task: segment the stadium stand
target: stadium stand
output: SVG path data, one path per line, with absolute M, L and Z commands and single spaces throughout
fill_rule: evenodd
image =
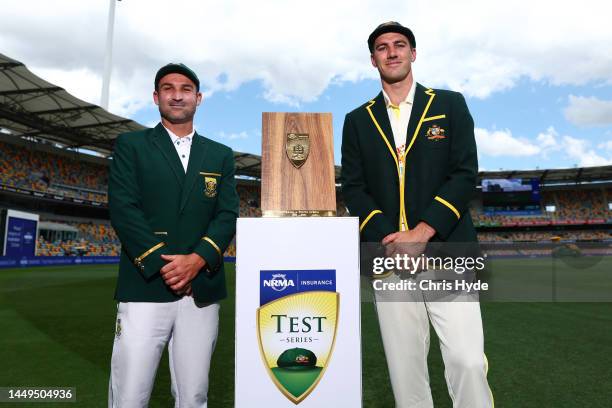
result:
M 0 181 L 3 185 L 18 188 L 34 191 L 47 192 L 60 196 L 85 199 L 92 201 L 107 202 L 106 192 L 108 181 L 108 169 L 103 166 L 71 159 L 55 154 L 28 149 L 20 146 L 0 143 L 0 165 L 2 169 Z
M 42 256 L 69 256 L 73 255 L 86 256 L 118 256 L 120 251 L 120 245 L 119 240 L 109 222 L 103 221 L 76 222 L 60 217 L 41 217 L 39 229 L 39 236 L 37 242 L 37 255 Z M 74 233 L 69 233 L 69 231 L 74 231 Z
M 541 214 L 528 216 L 485 214 L 478 198 L 473 201 L 470 210 L 476 226 L 479 230 L 479 240 L 483 242 L 535 242 L 550 241 L 553 236 L 565 241 L 612 241 L 611 229 L 575 231 L 552 229 L 535 231 L 523 230 L 519 228 L 575 225 L 612 224 L 612 212 L 609 207 L 612 196 L 612 188 L 597 187 L 567 190 L 548 190 L 543 192 L 542 204 L 543 210 Z M 106 189 L 108 177 L 108 168 L 102 165 L 7 143 L 0 143 L 0 164 L 2 168 L 0 184 L 32 191 L 49 192 L 57 196 L 82 198 L 103 203 L 107 202 Z M 85 255 L 89 256 L 104 255 L 117 256 L 120 250 L 119 241 L 108 220 L 93 220 L 77 222 L 41 218 L 41 221 L 55 221 L 76 228 L 78 234 L 70 239 L 48 234 L 43 230 L 38 239 L 37 253 L 42 256 Z M 241 217 L 261 217 L 259 186 L 257 181 L 238 183 Z M 337 216 L 349 215 L 339 193 L 337 203 Z M 226 251 L 226 256 L 236 256 L 235 242 Z M 555 211 L 545 211 L 546 206 L 554 206 Z
M 526 216 L 485 214 L 477 194 L 471 205 L 470 211 L 479 232 L 479 240 L 483 242 L 535 242 L 550 241 L 553 236 L 565 241 L 612 241 L 611 228 L 600 230 L 565 230 L 563 226 L 582 225 L 612 225 L 612 211 L 609 204 L 612 200 L 612 189 L 608 187 L 584 187 L 579 189 L 544 189 L 542 196 L 542 213 L 535 215 Z M 108 166 L 86 161 L 73 154 L 74 158 L 13 144 L 0 142 L 1 185 L 32 191 L 50 193 L 55 196 L 78 198 L 107 204 L 107 194 Z M 54 221 L 75 228 L 79 233 L 68 238 L 45 233 L 44 228 L 38 239 L 37 254 L 50 256 L 75 255 L 118 255 L 120 251 L 119 241 L 108 220 L 84 220 L 80 222 L 42 218 L 41 221 Z M 239 181 L 240 217 L 261 217 L 259 187 L 258 180 Z M 337 216 L 349 215 L 338 192 L 337 205 Z M 226 256 L 235 256 L 236 250 L 234 242 L 226 251 Z M 546 207 L 554 207 L 554 211 L 546 211 Z M 543 229 L 547 227 L 559 227 L 563 229 Z M 534 228 L 541 228 L 536 231 L 524 229 Z
M 59 196 L 77 198 L 106 203 L 107 199 L 106 193 L 108 177 L 108 167 L 46 152 L 38 151 L 6 143 L 0 143 L 0 165 L 3 170 L 0 176 L 1 185 L 33 191 L 48 192 Z M 549 225 L 563 223 L 612 223 L 612 213 L 608 204 L 612 198 L 612 188 L 593 188 L 592 189 L 543 191 L 543 210 L 540 215 L 522 216 L 484 214 L 477 199 L 472 206 L 471 213 L 476 226 Z M 239 185 L 238 189 L 241 197 L 240 214 L 246 217 L 258 217 L 262 215 L 259 206 L 259 185 Z M 336 214 L 343 216 L 347 214 L 345 206 L 339 197 Z M 555 212 L 546 212 L 545 206 L 555 206 Z
M 478 237 L 480 242 L 539 242 L 551 241 L 553 239 L 563 241 L 599 241 L 612 240 L 612 230 L 604 231 L 554 231 L 520 232 L 479 232 Z

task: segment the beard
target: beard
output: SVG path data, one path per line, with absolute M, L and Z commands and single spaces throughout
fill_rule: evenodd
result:
M 183 124 L 192 121 L 196 111 L 196 105 L 191 106 L 185 105 L 185 108 L 179 111 L 174 111 L 171 106 L 164 105 L 163 107 L 161 103 L 159 106 L 159 110 L 161 117 L 165 119 L 169 122 L 175 124 Z
M 379 70 L 380 75 L 381 77 L 384 81 L 385 82 L 389 84 L 393 84 L 405 80 L 411 72 L 411 67 L 409 66 L 406 70 L 402 70 L 391 73 L 386 73 L 382 71 L 384 70 Z

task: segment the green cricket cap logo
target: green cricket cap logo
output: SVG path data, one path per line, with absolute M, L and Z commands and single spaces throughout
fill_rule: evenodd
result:
M 312 351 L 302 348 L 293 348 L 284 351 L 279 357 L 277 361 L 277 367 L 290 370 L 307 370 L 316 368 L 317 357 Z

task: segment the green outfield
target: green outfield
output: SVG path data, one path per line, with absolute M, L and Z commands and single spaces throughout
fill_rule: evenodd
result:
M 85 267 L 48 267 L 0 270 L 0 386 L 55 386 L 76 387 L 77 402 L 62 406 L 97 407 L 106 406 L 110 356 L 114 333 L 115 304 L 112 298 L 117 266 L 89 266 Z M 612 303 L 482 302 L 485 337 L 485 347 L 489 362 L 489 381 L 498 407 L 612 407 Z M 211 408 L 233 406 L 234 312 L 234 264 L 229 264 L 226 270 L 231 296 L 222 302 L 219 338 L 213 360 L 209 397 Z M 376 319 L 372 304 L 364 301 L 362 311 L 364 407 L 394 407 Z M 593 276 L 599 276 L 597 283 L 593 283 L 587 269 L 555 265 L 557 277 L 562 282 L 560 296 L 582 299 L 589 290 L 599 290 L 599 295 L 611 294 L 610 280 L 601 276 L 604 271 L 612 271 L 610 260 L 605 259 Z M 542 260 L 526 260 L 498 261 L 490 272 L 501 280 L 515 283 L 514 289 L 504 289 L 514 294 L 522 288 L 529 294 L 531 284 L 539 287 L 525 299 L 534 299 L 549 288 L 549 273 L 530 280 L 529 268 Z M 437 340 L 433 331 L 429 357 L 431 385 L 436 407 L 450 407 Z M 167 356 L 163 356 L 151 402 L 152 407 L 172 407 Z M 587 281 L 577 295 L 571 286 L 580 281 Z M 521 283 L 517 284 L 513 276 L 522 276 Z M 14 404 L 21 408 L 29 404 Z M 549 268 L 549 263 L 538 266 Z M 11 405 L 0 403 L 0 407 Z

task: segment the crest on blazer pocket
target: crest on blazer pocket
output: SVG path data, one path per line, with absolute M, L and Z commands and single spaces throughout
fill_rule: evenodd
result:
M 432 125 L 432 126 L 428 128 L 427 133 L 426 132 L 427 139 L 432 141 L 437 142 L 441 140 L 446 139 L 445 130 L 439 126 L 437 125 Z
M 213 198 L 216 197 L 217 193 L 217 179 L 213 177 L 205 176 L 204 179 L 205 189 L 205 193 L 204 191 L 205 196 L 209 198 Z

